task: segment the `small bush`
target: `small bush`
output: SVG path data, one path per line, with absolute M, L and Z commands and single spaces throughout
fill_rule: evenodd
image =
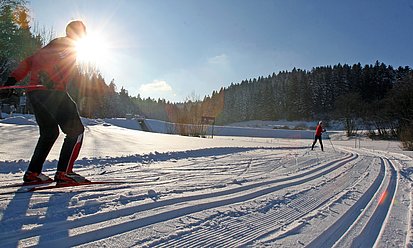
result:
M 308 128 L 306 124 L 305 123 L 301 123 L 297 125 L 296 125 L 294 129 L 295 130 L 308 130 Z
M 403 126 L 400 130 L 400 139 L 402 143 L 403 149 L 413 151 L 413 123 L 412 123 L 409 125 Z

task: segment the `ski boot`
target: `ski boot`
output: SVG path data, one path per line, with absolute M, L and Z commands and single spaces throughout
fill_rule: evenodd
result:
M 73 172 L 68 172 L 70 173 L 65 172 L 61 172 L 57 171 L 54 178 L 57 184 L 78 184 L 90 182 L 89 180 L 82 176 Z
M 24 183 L 27 184 L 35 184 L 50 183 L 54 181 L 49 177 L 42 173 L 28 171 L 24 174 L 23 179 Z

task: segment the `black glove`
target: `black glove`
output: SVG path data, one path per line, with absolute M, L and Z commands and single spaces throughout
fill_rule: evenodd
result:
M 11 86 L 16 84 L 17 80 L 13 77 L 8 77 L 7 81 L 4 83 L 4 86 Z
M 15 89 L 7 89 L 3 90 L 0 90 L 0 100 L 5 99 L 7 99 L 13 96 L 14 95 L 18 96 L 17 95 L 17 93 L 13 90 Z
M 12 89 L 8 89 L 6 90 L 0 90 L 0 100 L 5 99 L 6 99 L 10 98 L 13 94 L 13 90 Z
M 3 90 L 0 90 L 0 99 L 7 99 L 11 97 L 14 93 L 14 90 L 12 89 L 7 89 Z M 13 77 L 8 77 L 7 81 L 4 84 L 4 86 L 11 86 L 16 84 L 17 80 Z

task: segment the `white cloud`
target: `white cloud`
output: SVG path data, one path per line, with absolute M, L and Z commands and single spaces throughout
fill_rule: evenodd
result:
M 218 55 L 208 59 L 208 63 L 210 64 L 219 65 L 227 65 L 229 63 L 229 59 L 227 55 L 225 54 L 220 54 L 222 55 Z
M 167 92 L 171 92 L 173 91 L 171 86 L 163 80 L 154 80 L 154 81 L 148 84 L 141 85 L 139 89 L 140 92 L 143 93 L 158 93 L 163 92 L 163 93 Z

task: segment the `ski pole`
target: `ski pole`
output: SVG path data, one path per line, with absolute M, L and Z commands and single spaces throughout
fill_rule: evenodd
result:
M 335 152 L 336 152 L 336 151 L 330 137 L 329 135 L 329 140 L 332 147 Z
M 41 89 L 39 88 L 44 89 L 45 89 L 47 88 L 43 85 L 15 85 L 11 86 L 0 86 L 0 90 L 13 89 Z

